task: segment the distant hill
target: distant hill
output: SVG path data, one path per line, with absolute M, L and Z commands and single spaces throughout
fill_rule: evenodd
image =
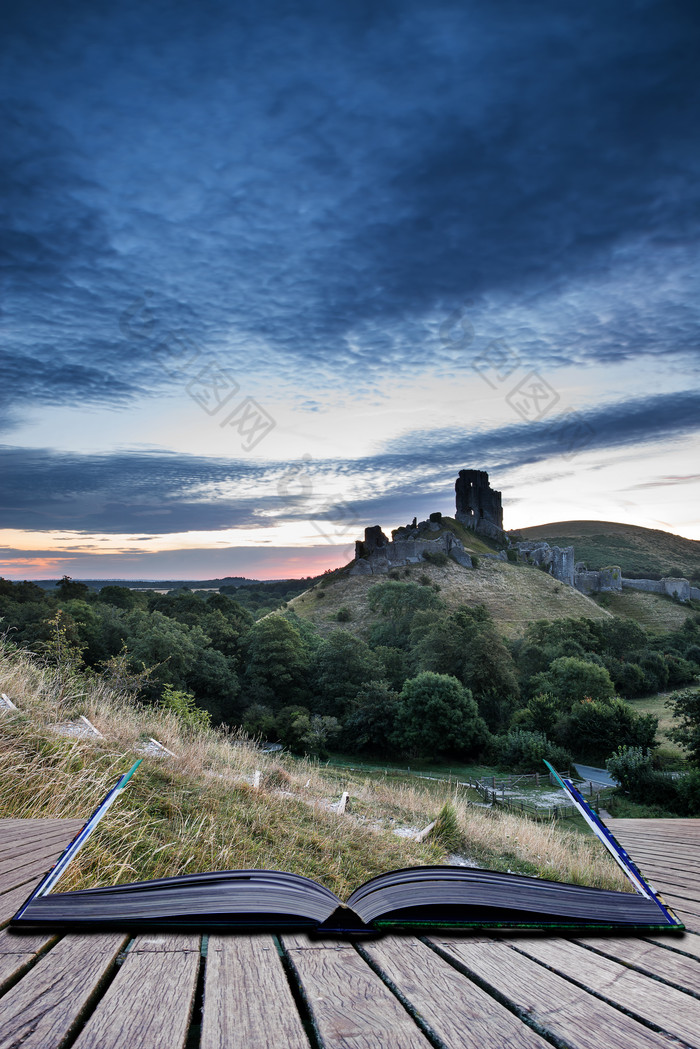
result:
M 93 590 L 99 590 L 106 586 L 114 585 L 121 586 L 131 589 L 144 589 L 165 590 L 186 588 L 191 589 L 217 589 L 222 586 L 236 586 L 257 585 L 264 581 L 242 577 L 230 577 L 202 580 L 141 580 L 118 578 L 97 579 L 77 578 L 73 581 L 84 584 Z M 60 578 L 50 579 L 33 580 L 36 584 L 44 589 L 50 590 L 56 587 L 60 581 Z
M 585 561 L 589 569 L 597 569 L 610 565 L 619 565 L 625 577 L 639 578 L 685 577 L 700 585 L 700 541 L 691 540 L 664 531 L 619 523 L 595 521 L 568 521 L 547 524 L 517 530 L 524 539 L 541 539 L 558 546 L 574 545 L 576 561 Z

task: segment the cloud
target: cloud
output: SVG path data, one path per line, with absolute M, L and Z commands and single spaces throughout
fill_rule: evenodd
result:
M 549 421 L 520 423 L 479 432 L 448 430 L 412 431 L 390 441 L 376 455 L 348 460 L 305 461 L 295 464 L 224 459 L 146 452 L 96 455 L 0 448 L 0 495 L 5 528 L 144 536 L 147 531 L 159 536 L 182 532 L 256 528 L 264 542 L 265 532 L 281 522 L 307 523 L 309 535 L 322 534 L 335 543 L 354 539 L 367 522 L 427 513 L 450 492 L 459 468 L 487 468 L 494 482 L 509 469 L 546 462 L 548 475 L 559 461 L 563 472 L 570 470 L 568 430 L 563 441 L 560 418 Z M 630 449 L 682 439 L 699 431 L 700 390 L 608 404 L 580 415 L 582 444 L 573 451 L 598 452 L 607 457 L 613 449 Z
M 700 213 L 697 52 L 700 23 L 690 3 L 611 5 L 599 1 L 567 8 L 546 0 L 534 12 L 517 5 L 388 3 L 325 6 L 315 2 L 193 5 L 171 0 L 145 5 L 127 2 L 115 8 L 83 3 L 14 5 L 5 26 L 5 164 L 0 175 L 7 205 L 4 246 L 11 275 L 3 298 L 13 384 L 4 388 L 6 426 L 26 404 L 121 405 L 160 392 L 173 382 L 154 352 L 162 342 L 183 335 L 243 376 L 309 402 L 341 388 L 357 396 L 406 371 L 451 373 L 469 367 L 468 355 L 438 337 L 439 322 L 471 295 L 476 330 L 492 338 L 502 327 L 532 363 L 604 362 L 645 354 L 692 369 L 698 323 L 696 246 Z M 147 301 L 152 323 L 124 330 L 124 313 Z

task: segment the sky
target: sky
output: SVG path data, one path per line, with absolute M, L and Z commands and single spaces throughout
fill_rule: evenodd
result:
M 698 134 L 700 10 L 693 2 L 515 0 L 349 0 L 344 5 L 306 0 L 104 2 L 4 0 L 0 100 L 1 251 L 0 573 L 8 578 L 196 579 L 234 575 L 262 578 L 310 575 L 346 562 L 367 524 L 390 529 L 435 510 L 454 512 L 454 481 L 460 468 L 485 469 L 502 496 L 507 529 L 579 518 L 627 522 L 699 539 L 700 138 Z

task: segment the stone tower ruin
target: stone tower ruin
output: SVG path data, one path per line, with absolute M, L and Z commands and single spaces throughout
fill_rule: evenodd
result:
M 456 498 L 456 519 L 468 528 L 497 540 L 504 539 L 501 493 L 491 489 L 487 471 L 460 470 L 455 486 Z

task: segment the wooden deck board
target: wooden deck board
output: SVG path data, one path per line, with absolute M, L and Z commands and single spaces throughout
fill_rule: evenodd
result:
M 547 1042 L 475 984 L 415 937 L 402 938 L 391 936 L 361 947 L 441 1040 L 455 1049 L 545 1049 Z
M 100 1001 L 75 1043 L 75 1049 L 133 1049 L 136 1045 L 152 1049 L 182 1049 L 186 1042 L 200 964 L 200 935 L 164 934 L 158 936 L 140 937 L 135 940 L 115 978 Z
M 700 1049 L 700 976 L 700 863 L 687 858 L 700 854 L 700 821 L 611 821 L 611 829 L 691 931 L 681 935 L 544 937 L 518 935 L 388 936 L 353 944 L 350 940 L 283 935 L 284 959 L 271 934 L 211 934 L 204 960 L 198 934 L 141 934 L 130 944 L 128 934 L 58 935 L 0 930 L 0 1049 L 59 1049 L 68 1043 L 76 1049 L 184 1049 L 188 1041 L 199 974 L 204 976 L 202 1025 L 193 1042 L 203 1049 L 310 1049 L 309 1018 L 324 1049 L 426 1049 L 431 1043 L 453 1049 L 542 1049 L 551 1042 L 576 1049 L 678 1049 L 681 1043 Z M 0 820 L 0 926 L 5 925 L 82 824 L 82 820 Z
M 671 950 L 666 946 L 630 937 L 618 938 L 601 936 L 589 937 L 574 941 L 587 948 L 592 949 L 627 965 L 632 965 L 649 974 L 693 993 L 700 993 L 700 969 L 695 961 Z
M 33 966 L 0 1000 L 0 1049 L 59 1049 L 77 1027 L 90 1001 L 111 969 L 128 937 L 112 933 L 104 935 L 70 935 L 65 937 Z
M 236 934 L 216 934 L 209 937 L 207 956 L 200 1049 L 305 1049 L 309 1049 L 309 1042 L 289 986 L 275 942 L 269 934 L 240 935 Z
M 527 1015 L 543 1032 L 567 1045 L 571 1049 L 677 1049 L 677 1041 L 669 1036 L 652 1031 L 614 1007 L 592 996 L 557 973 L 551 972 L 536 962 L 515 951 L 508 941 L 482 940 L 476 937 L 431 937 L 431 941 L 448 957 L 465 967 L 468 973 L 496 993 L 522 1014 Z
M 621 964 L 588 951 L 578 944 L 564 940 L 539 939 L 519 939 L 516 945 L 518 951 L 585 986 L 614 1004 L 659 1027 L 692 1045 L 697 1045 L 700 1040 L 700 1001 L 674 988 L 630 970 Z
M 305 935 L 282 937 L 292 963 L 305 992 L 307 1001 L 323 1043 L 334 1047 L 347 1046 L 353 1049 L 428 1049 L 430 1043 L 394 995 L 354 949 L 338 949 L 324 942 L 310 941 Z

